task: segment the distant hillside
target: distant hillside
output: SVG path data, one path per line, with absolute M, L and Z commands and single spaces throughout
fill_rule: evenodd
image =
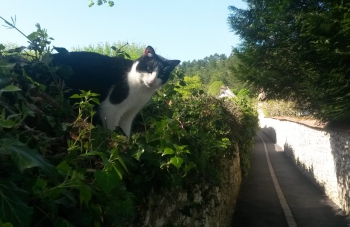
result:
M 198 75 L 201 79 L 201 81 L 207 88 L 211 84 L 216 81 L 221 81 L 227 86 L 236 91 L 237 91 L 243 88 L 243 83 L 237 80 L 230 68 L 235 62 L 236 57 L 232 56 L 228 57 L 224 54 L 218 55 L 220 54 L 215 54 L 203 59 L 190 61 L 185 61 L 180 65 L 180 69 L 183 70 L 185 75 L 190 77 Z

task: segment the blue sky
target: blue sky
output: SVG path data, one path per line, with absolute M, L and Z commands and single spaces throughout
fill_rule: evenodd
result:
M 47 29 L 49 35 L 55 39 L 52 44 L 55 46 L 68 48 L 107 42 L 125 41 L 154 46 L 157 53 L 167 58 L 185 61 L 203 58 L 215 53 L 229 55 L 233 47 L 239 45 L 240 39 L 232 33 L 227 23 L 227 18 L 229 14 L 228 6 L 233 5 L 240 8 L 244 8 L 246 4 L 239 0 L 203 0 L 199 1 L 189 0 L 123 0 L 115 0 L 114 8 L 107 5 L 88 7 L 88 0 L 36 0 L 32 1 L 26 0 L 1 0 L 0 16 L 8 20 L 16 15 L 18 28 L 27 35 L 36 30 L 35 23 L 40 23 L 41 27 Z M 13 29 L 8 29 L 0 26 L 0 43 L 16 43 L 20 46 L 27 45 L 25 37 Z M 0 25 L 5 24 L 0 19 Z

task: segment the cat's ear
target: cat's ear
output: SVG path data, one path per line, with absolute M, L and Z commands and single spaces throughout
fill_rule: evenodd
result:
M 176 67 L 181 61 L 179 60 L 169 60 L 167 61 L 170 66 Z
M 170 73 L 173 69 L 174 71 L 174 68 L 182 61 L 178 60 L 168 60 L 166 61 L 167 63 L 169 65 L 164 68 L 164 73 Z
M 154 50 L 151 46 L 147 46 L 147 48 L 146 48 L 144 53 L 143 56 L 143 57 L 148 56 L 146 57 L 151 57 L 151 58 L 155 56 L 156 55 Z

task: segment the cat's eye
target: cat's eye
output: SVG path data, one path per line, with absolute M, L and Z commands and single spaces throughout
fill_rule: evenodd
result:
M 150 67 L 147 67 L 147 72 L 149 73 L 153 72 L 152 71 Z

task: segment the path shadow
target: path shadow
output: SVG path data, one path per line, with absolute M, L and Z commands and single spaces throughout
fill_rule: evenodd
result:
M 307 166 L 297 158 L 296 159 L 295 152 L 292 146 L 285 142 L 284 147 L 285 153 L 293 162 L 302 174 L 319 189 L 322 191 L 323 196 L 320 198 L 319 203 L 326 205 L 327 209 L 332 210 L 334 218 L 335 218 L 341 223 L 350 223 L 350 216 L 346 214 L 348 212 L 337 205 L 325 194 L 326 188 L 325 183 L 318 182 L 313 166 Z M 340 180 L 345 183 L 345 179 L 347 179 L 346 188 L 349 188 L 349 182 L 350 172 L 345 173 L 346 177 L 341 177 L 337 170 L 338 186 Z M 348 202 L 349 200 L 349 190 L 347 190 L 347 193 L 344 193 Z M 332 160 L 328 160 L 331 162 L 336 162 L 336 157 Z M 331 144 L 336 145 L 332 141 Z M 345 225 L 350 227 L 350 224 Z M 338 225 L 343 227 L 344 225 Z M 350 168 L 350 165 L 347 166 Z M 311 151 L 306 151 L 309 152 Z
M 349 226 L 349 217 L 326 196 L 322 189 L 318 186 L 310 179 L 314 178 L 314 167 L 303 165 L 299 159 L 295 159 L 295 152 L 293 148 L 290 144 L 285 143 L 283 149 L 267 138 L 265 138 L 271 136 L 275 142 L 278 137 L 275 129 L 271 127 L 266 127 L 261 130 L 265 135 L 259 134 L 263 137 L 266 144 L 256 142 L 253 155 L 251 171 L 248 176 L 242 184 L 239 197 L 231 226 L 262 226 L 272 227 L 277 226 L 287 226 L 287 223 L 284 225 L 276 221 L 276 218 L 284 218 L 283 212 L 280 208 L 280 203 L 277 198 L 272 182 L 268 169 L 264 149 L 265 145 L 269 151 L 269 155 L 274 171 L 288 204 L 290 207 L 298 225 L 299 226 L 333 226 L 337 227 L 345 226 Z
M 294 163 L 301 172 L 313 183 L 323 191 L 325 190 L 325 189 L 324 185 L 322 185 L 316 182 L 315 177 L 314 169 L 312 165 L 310 166 L 305 165 L 304 163 L 300 161 L 300 159 L 295 156 L 295 151 L 294 151 L 292 146 L 287 143 L 284 144 L 284 149 L 285 153 Z
M 342 205 L 348 214 L 350 211 L 350 147 L 349 149 L 350 143 L 350 134 L 345 132 L 332 130 L 329 130 L 330 138 L 330 144 L 333 157 L 334 164 L 337 178 L 338 190 L 338 197 Z
M 265 133 L 274 143 L 277 143 L 277 135 L 275 129 L 272 127 L 266 127 L 266 126 L 263 128 L 261 128 L 261 131 Z
M 329 130 L 328 132 L 324 131 L 324 133 L 330 133 L 329 145 L 331 148 L 333 158 L 327 161 L 333 162 L 337 179 L 338 189 L 338 197 L 342 210 L 337 206 L 325 198 L 323 202 L 328 204 L 334 211 L 338 215 L 349 220 L 350 216 L 349 215 L 345 215 L 345 213 L 350 213 L 350 134 L 345 132 Z M 317 179 L 313 165 L 306 165 L 300 160 L 296 157 L 295 152 L 292 145 L 285 143 L 283 147 L 285 155 L 289 157 L 303 174 L 305 176 L 315 185 L 324 192 L 326 191 L 325 185 L 326 184 L 316 180 Z M 277 140 L 277 134 L 276 130 L 272 127 L 266 127 L 261 129 L 275 144 Z M 307 152 L 313 152 L 311 151 L 304 151 Z

